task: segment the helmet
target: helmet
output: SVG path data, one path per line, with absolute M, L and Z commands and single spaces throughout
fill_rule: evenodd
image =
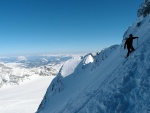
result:
M 130 33 L 129 37 L 133 37 L 132 33 L 131 35 Z

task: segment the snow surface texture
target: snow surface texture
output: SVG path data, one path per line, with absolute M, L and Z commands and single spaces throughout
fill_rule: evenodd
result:
M 35 113 L 41 100 L 44 95 L 45 91 L 47 88 L 49 84 L 54 77 L 55 76 L 45 76 L 47 77 L 39 76 L 32 76 L 28 78 L 30 78 L 30 82 L 29 80 L 26 80 L 18 86 L 19 85 L 11 86 L 8 85 L 1 88 L 0 89 L 0 113 Z
M 105 49 L 94 56 L 89 54 L 91 56 L 80 58 L 76 58 L 71 60 L 70 65 L 69 63 L 63 66 L 56 78 L 52 82 L 47 91 L 36 113 L 150 113 L 150 49 L 150 15 L 144 17 L 138 17 L 137 21 L 131 25 L 124 35 L 124 38 L 129 36 L 130 32 L 135 36 L 139 37 L 137 44 L 137 40 L 134 40 L 134 46 L 136 50 L 127 58 L 123 58 L 127 54 L 127 50 L 124 50 L 123 46 L 124 44 L 124 40 L 119 46 L 115 45 Z M 89 63 L 85 63 L 87 59 L 92 59 Z M 65 71 L 65 76 L 63 76 L 61 72 Z M 73 71 L 68 71 L 67 70 L 71 69 Z M 140 21 L 141 24 L 137 26 Z M 73 67 L 70 66 L 73 65 Z
M 140 17 L 140 16 L 144 16 L 144 17 L 150 14 L 150 0 L 144 0 L 142 4 L 140 6 L 138 10 L 137 16 Z

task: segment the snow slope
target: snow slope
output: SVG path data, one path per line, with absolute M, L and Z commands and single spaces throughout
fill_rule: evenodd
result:
M 31 80 L 26 80 L 22 83 L 19 85 L 12 86 L 8 85 L 1 88 L 0 89 L 0 113 L 35 113 L 41 100 L 44 95 L 45 91 L 46 90 L 48 86 L 51 81 L 55 76 L 48 76 L 44 77 L 40 76 L 32 76 L 28 78 Z
M 135 36 L 141 37 L 138 40 L 138 46 L 137 44 L 137 40 L 134 40 L 134 44 L 133 44 L 136 49 L 128 58 L 124 58 L 127 52 L 123 47 L 124 41 L 119 45 L 115 45 L 105 49 L 95 55 L 88 54 L 87 56 L 76 59 L 72 59 L 70 63 L 68 63 L 62 67 L 57 77 L 53 80 L 48 89 L 36 113 L 150 113 L 150 52 L 150 45 L 150 14 L 145 17 L 138 17 L 134 24 L 129 27 L 125 33 L 123 38 L 128 37 L 131 32 Z M 63 76 L 64 72 L 67 76 Z M 139 23 L 140 21 L 140 25 L 136 25 Z M 71 69 L 72 71 L 66 71 Z
M 0 109 L 0 113 L 35 113 L 45 93 L 47 88 L 52 80 L 59 71 L 64 62 L 72 57 L 71 55 L 66 55 L 61 56 L 61 55 L 54 56 L 46 55 L 48 56 L 43 55 L 45 56 L 32 56 L 24 57 L 26 56 L 12 57 L 1 57 L 0 60 Z

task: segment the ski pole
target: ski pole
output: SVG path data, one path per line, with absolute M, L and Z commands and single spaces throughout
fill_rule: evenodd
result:
M 137 48 L 138 46 L 138 37 L 137 39 Z

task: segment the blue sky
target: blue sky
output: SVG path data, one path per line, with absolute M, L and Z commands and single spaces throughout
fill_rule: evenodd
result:
M 143 0 L 0 0 L 0 55 L 19 55 L 24 54 L 59 53 L 74 53 L 95 52 L 100 50 L 113 44 L 120 44 L 122 37 L 128 26 L 132 24 L 136 20 L 136 16 L 137 10 L 142 1 Z

